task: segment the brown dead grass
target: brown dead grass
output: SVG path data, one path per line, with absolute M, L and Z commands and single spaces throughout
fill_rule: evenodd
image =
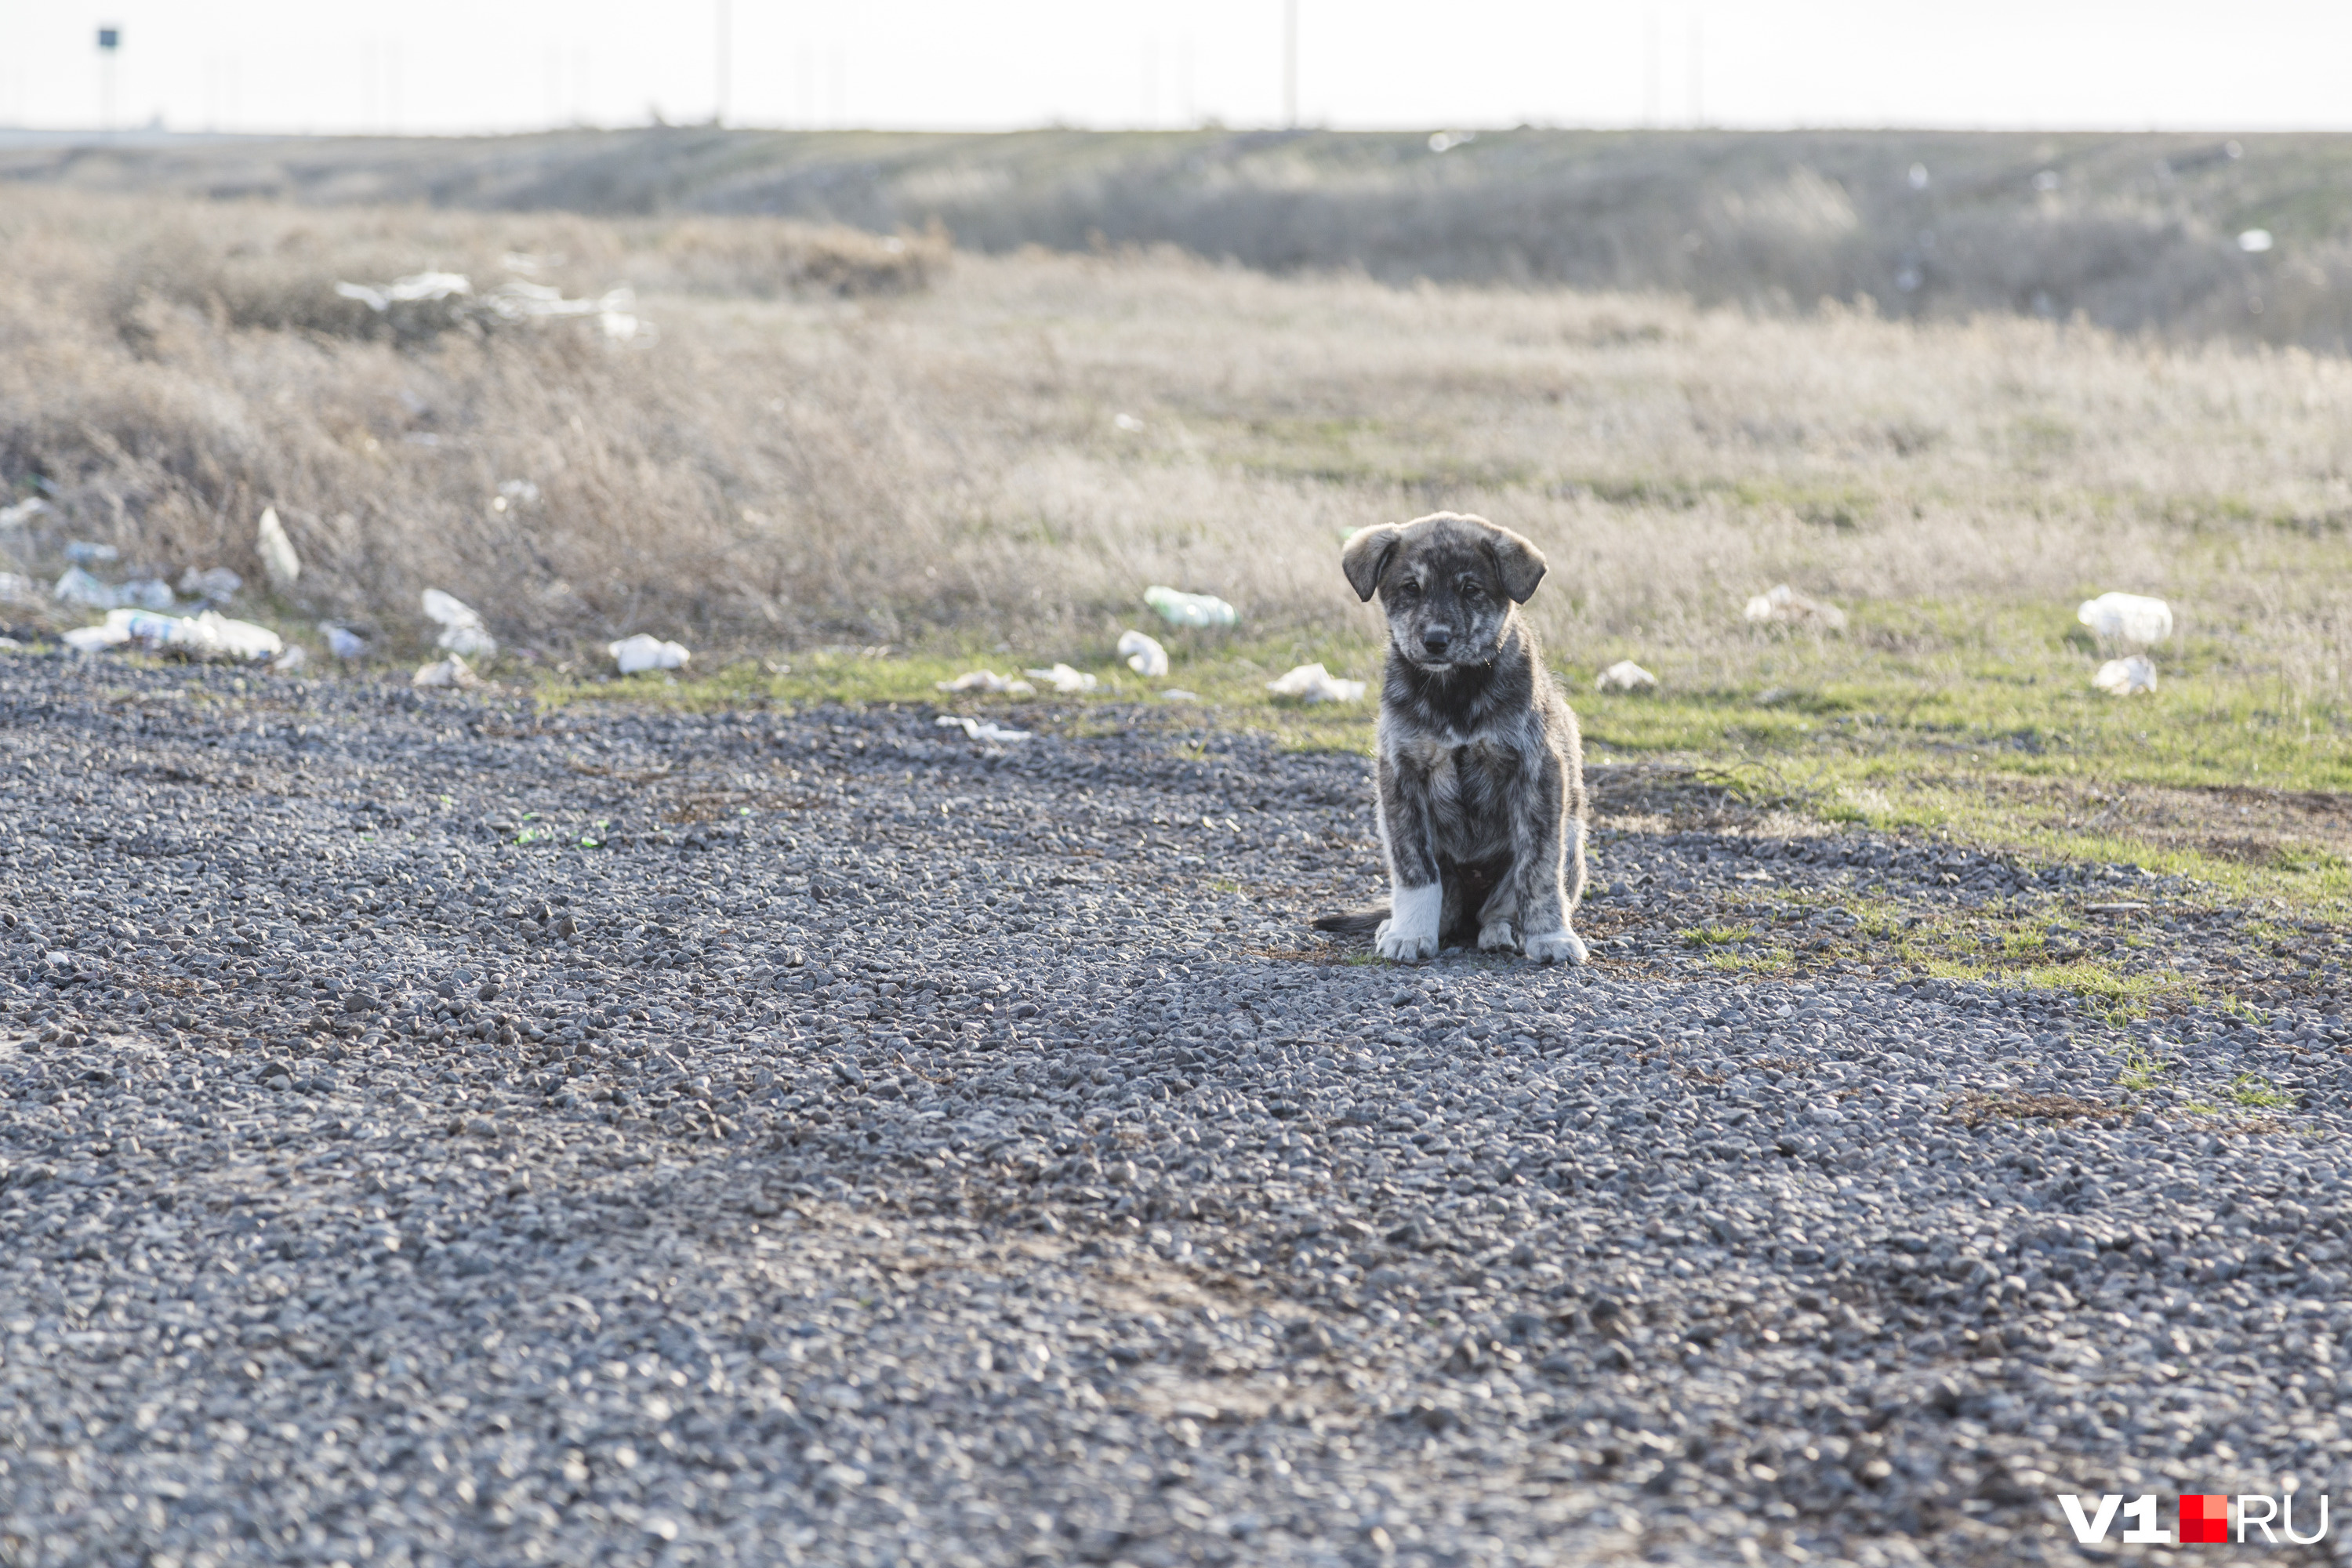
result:
M 641 628 L 716 647 L 844 641 L 1076 647 L 1131 619 L 1150 582 L 1223 595 L 1257 631 L 1361 637 L 1370 615 L 1338 587 L 1332 561 L 1347 529 L 1446 506 L 1483 511 L 1537 537 L 1555 566 L 1532 611 L 1564 660 L 1668 657 L 1685 689 L 1752 674 L 1769 647 L 1738 615 L 1745 597 L 1780 580 L 1850 605 L 2033 602 L 2062 626 L 2076 595 L 2115 586 L 2174 597 L 2187 642 L 2226 628 L 2303 699 L 2339 701 L 2352 665 L 2352 595 L 2332 571 L 2352 509 L 2352 364 L 2295 352 L 2154 346 L 2075 327 L 2005 318 L 1923 326 L 1831 308 L 1809 319 L 1759 319 L 1666 299 L 1267 277 L 1170 255 L 946 257 L 938 236 L 880 240 L 773 223 L 187 205 L 26 191 L 1 212 L 0 479 L 51 484 L 63 514 L 0 541 L 0 568 L 53 575 L 68 537 L 117 543 L 129 571 L 226 564 L 258 581 L 253 520 L 274 505 L 307 563 L 284 615 L 352 619 L 413 647 L 417 590 L 437 584 L 478 605 L 506 640 L 559 653 Z M 385 342 L 320 305 L 337 279 L 377 280 L 431 267 L 495 282 L 513 268 L 583 298 L 627 283 L 657 337 L 614 343 L 581 323 Z M 1952 647 L 1969 629 L 1921 616 L 1856 630 Z M 539 500 L 499 505 L 509 480 L 535 484 Z

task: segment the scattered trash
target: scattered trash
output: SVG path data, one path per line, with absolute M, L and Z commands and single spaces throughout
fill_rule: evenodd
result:
M 1811 598 L 1796 591 L 1788 584 L 1780 584 L 1748 600 L 1744 610 L 1744 618 L 1752 623 L 1820 627 L 1825 630 L 1843 630 L 1846 625 L 1846 615 L 1837 607 Z
M 25 645 L 13 638 L 0 636 L 0 652 L 22 652 Z
M 2102 643 L 2147 646 L 2167 640 L 2173 632 L 2173 617 L 2168 603 L 2157 598 L 2111 592 L 2083 603 L 2078 610 L 2078 621 L 2092 631 Z
M 81 565 L 114 562 L 119 556 L 117 546 L 84 541 L 72 541 L 66 547 L 66 554 L 69 562 Z
M 554 287 L 512 280 L 493 290 L 482 301 L 489 314 L 500 321 L 513 324 L 536 320 L 596 317 L 607 338 L 628 342 L 646 327 L 636 315 L 634 293 L 626 287 L 617 288 L 593 300 L 567 299 Z
M 300 563 L 273 508 L 266 508 L 258 519 L 257 543 L 266 574 L 272 587 L 281 593 L 290 591 L 300 574 Z
M 36 602 L 38 597 L 38 588 L 32 579 L 15 574 L 0 572 L 0 602 Z
M 677 669 L 684 667 L 690 658 L 689 650 L 678 643 L 663 640 L 640 633 L 609 645 L 608 652 L 616 660 L 620 674 L 628 675 L 647 671 Z
M 53 510 L 48 502 L 38 497 L 33 497 L 15 504 L 0 508 L 0 528 L 15 527 L 28 523 L 33 517 Z
M 1034 695 L 1035 689 L 1029 681 L 1000 676 L 989 669 L 969 671 L 949 681 L 935 682 L 935 689 L 945 692 L 961 693 L 977 692 L 1024 696 Z
M 992 721 L 954 715 L 940 715 L 934 721 L 938 727 L 961 727 L 969 738 L 975 741 L 997 743 L 1016 743 L 1032 738 L 1032 732 L 1001 727 Z
M 2095 688 L 2118 697 L 2153 691 L 2157 685 L 2157 673 L 2151 660 L 2145 654 L 2135 654 L 2126 658 L 2110 660 L 2101 666 L 2092 679 Z
M 1154 584 L 1149 587 L 1144 595 L 1146 604 L 1171 626 L 1186 627 L 1230 626 L 1238 624 L 1238 613 L 1231 604 L 1212 595 L 1182 593 L 1166 586 Z
M 1117 645 L 1117 652 L 1125 658 L 1129 668 L 1147 679 L 1163 679 L 1170 671 L 1170 661 L 1166 650 L 1159 642 L 1138 630 L 1129 629 L 1123 632 Z
M 509 479 L 500 483 L 497 498 L 493 501 L 494 508 L 503 511 L 509 506 L 535 504 L 541 500 L 541 489 L 534 482 L 528 479 Z
M 1029 676 L 1050 683 L 1059 695 L 1096 690 L 1101 682 L 1091 673 L 1079 671 L 1066 664 L 1058 662 L 1047 669 L 1030 668 L 1026 672 Z
M 1266 685 L 1268 691 L 1276 696 L 1297 697 L 1308 703 L 1326 701 L 1357 701 L 1364 696 L 1367 687 L 1366 681 L 1332 678 L 1320 662 L 1296 668 Z
M 136 642 L 152 649 L 202 658 L 255 659 L 278 657 L 286 651 L 282 638 L 264 626 L 228 618 L 209 610 L 187 618 L 141 608 L 114 608 L 100 626 L 78 628 L 64 634 L 64 641 L 77 651 L 88 653 Z
M 480 679 L 460 657 L 453 653 L 448 658 L 419 668 L 412 678 L 413 687 L 429 689 L 472 689 L 481 684 Z
M 1168 689 L 1159 693 L 1161 700 L 1175 702 L 1192 702 L 1201 700 L 1198 694 L 1184 689 Z
M 100 626 L 74 628 L 64 633 L 61 639 L 68 648 L 78 653 L 91 654 L 120 645 L 129 640 L 127 633 L 121 633 L 111 626 Z
M 477 611 L 443 591 L 427 587 L 420 597 L 424 615 L 445 628 L 436 641 L 437 647 L 455 655 L 486 658 L 495 655 L 499 644 L 488 631 Z
M 394 303 L 428 302 L 471 295 L 470 280 L 463 275 L 440 272 L 425 272 L 403 278 L 384 285 L 371 285 L 340 281 L 335 285 L 336 295 L 362 302 L 378 314 L 386 313 Z
M 307 664 L 307 651 L 299 645 L 289 647 L 270 664 L 272 673 L 288 674 L 297 672 Z
M 364 654 L 367 645 L 365 639 L 349 628 L 335 623 L 320 623 L 319 629 L 327 641 L 330 651 L 336 658 L 345 660 L 356 659 Z
M 175 601 L 170 585 L 157 580 L 140 580 L 119 585 L 108 585 L 78 565 L 69 568 L 57 582 L 54 593 L 56 599 L 82 608 L 110 611 L 128 605 L 152 610 L 168 610 Z
M 1131 434 L 1143 432 L 1147 427 L 1143 421 L 1121 411 L 1115 415 L 1113 422 L 1116 428 L 1123 432 Z
M 2270 230 L 2257 227 L 2241 232 L 2237 237 L 2237 244 L 2242 252 L 2249 254 L 2260 254 L 2267 252 L 2273 248 L 2274 239 Z
M 1595 681 L 1596 689 L 1604 691 L 1614 690 L 1630 691 L 1656 689 L 1658 682 L 1656 677 L 1632 660 L 1620 660 L 1601 672 Z
M 183 574 L 176 586 L 180 594 L 197 600 L 226 602 L 240 592 L 243 586 L 242 576 L 228 568 L 214 567 L 200 571 L 192 567 Z

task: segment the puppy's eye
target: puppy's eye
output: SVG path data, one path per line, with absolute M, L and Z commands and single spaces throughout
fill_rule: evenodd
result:
M 1461 595 L 1465 601 L 1475 602 L 1485 597 L 1484 591 L 1479 584 L 1474 582 L 1463 584 L 1460 590 Z

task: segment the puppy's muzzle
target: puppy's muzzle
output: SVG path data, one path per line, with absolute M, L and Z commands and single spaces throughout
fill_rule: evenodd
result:
M 1423 630 L 1421 640 L 1425 652 L 1431 658 L 1444 658 L 1454 639 L 1454 635 L 1449 627 L 1443 626 L 1431 626 Z

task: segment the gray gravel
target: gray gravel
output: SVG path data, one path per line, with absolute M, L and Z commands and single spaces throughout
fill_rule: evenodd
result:
M 0 1563 L 905 1563 L 2072 1562 L 2052 1494 L 2346 1487 L 2345 1063 L 2337 936 L 2302 932 L 2260 1020 L 2191 1007 L 2118 1031 L 2063 996 L 1889 979 L 1841 934 L 1837 900 L 2178 900 L 2122 868 L 2055 870 L 1859 836 L 1790 840 L 1737 830 L 1601 834 L 1597 965 L 1570 973 L 1462 954 L 1402 972 L 1318 943 L 1303 917 L 1376 894 L 1365 767 L 1101 710 L 1004 754 L 934 728 L 928 710 L 691 715 L 525 702 L 0 655 Z M 1742 983 L 1685 953 L 1675 931 L 1727 908 L 1803 910 L 1808 973 Z M 2228 910 L 2149 924 L 2150 952 L 2188 954 L 2255 928 Z M 2250 1073 L 2290 1103 L 2249 1110 L 2230 1096 Z

